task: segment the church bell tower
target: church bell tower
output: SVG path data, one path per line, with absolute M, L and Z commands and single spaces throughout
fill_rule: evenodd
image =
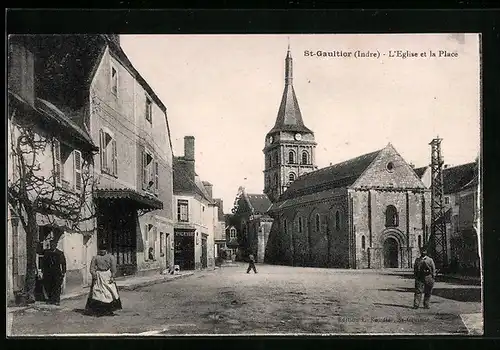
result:
M 285 60 L 285 86 L 281 102 L 274 127 L 266 134 L 265 145 L 263 151 L 265 158 L 264 181 L 264 192 L 272 202 L 276 202 L 282 194 L 296 178 L 304 174 L 317 169 L 315 162 L 315 150 L 316 144 L 313 131 L 305 126 L 302 117 L 293 86 L 293 62 L 290 50 L 290 46 L 288 46 L 287 54 Z

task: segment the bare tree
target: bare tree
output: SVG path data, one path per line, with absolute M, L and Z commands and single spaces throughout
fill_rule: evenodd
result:
M 35 298 L 35 288 L 37 273 L 36 261 L 39 239 L 37 215 L 44 215 L 48 222 L 57 226 L 56 219 L 63 220 L 68 228 L 77 232 L 81 232 L 80 224 L 95 217 L 94 205 L 89 195 L 93 192 L 96 184 L 93 179 L 93 156 L 89 154 L 81 159 L 81 172 L 78 176 L 78 181 L 81 181 L 81 191 L 70 191 L 62 189 L 59 184 L 60 170 L 55 167 L 55 163 L 53 137 L 43 136 L 45 132 L 38 132 L 36 122 L 16 116 L 16 109 L 12 109 L 10 117 L 14 125 L 10 131 L 11 141 L 10 148 L 12 156 L 9 160 L 12 164 L 15 176 L 8 180 L 8 202 L 18 217 L 26 234 L 26 271 L 23 298 L 26 302 L 33 302 Z M 50 149 L 52 156 L 52 170 L 49 176 L 43 175 L 42 166 L 42 161 L 48 158 L 44 155 Z

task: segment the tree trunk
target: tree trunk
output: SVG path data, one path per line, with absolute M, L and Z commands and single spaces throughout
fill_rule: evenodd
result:
M 35 291 L 37 272 L 37 266 L 36 262 L 38 243 L 38 226 L 36 220 L 36 213 L 32 207 L 27 207 L 25 206 L 27 222 L 25 229 L 26 235 L 26 270 L 24 290 L 23 291 L 25 302 L 30 303 L 35 301 Z

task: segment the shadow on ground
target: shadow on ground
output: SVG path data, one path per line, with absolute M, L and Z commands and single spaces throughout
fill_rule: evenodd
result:
M 452 283 L 456 285 L 462 285 L 481 286 L 481 281 L 473 280 L 463 280 L 451 277 L 450 276 L 438 275 L 435 280 L 435 282 L 439 282 Z M 409 273 L 382 273 L 385 275 L 390 275 L 399 277 L 403 279 L 415 280 L 413 274 Z
M 406 305 L 396 304 L 380 303 L 374 303 L 374 305 L 385 306 L 397 307 L 409 309 L 412 309 L 412 306 Z
M 441 297 L 447 299 L 463 302 L 481 302 L 481 288 L 434 288 L 432 291 L 432 295 Z M 388 291 L 408 293 L 414 293 L 414 288 L 408 288 L 400 287 L 402 288 L 382 289 L 377 290 L 384 291 Z

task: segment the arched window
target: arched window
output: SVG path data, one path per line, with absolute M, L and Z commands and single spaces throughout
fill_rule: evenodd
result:
M 290 183 L 294 181 L 295 181 L 295 175 L 294 173 L 290 173 L 289 176 L 289 181 Z
M 275 165 L 278 165 L 279 163 L 279 153 L 275 153 Z
M 289 164 L 294 164 L 295 162 L 295 152 L 291 150 L 290 152 L 289 150 Z
M 361 238 L 361 245 L 363 250 L 365 250 L 366 246 L 365 237 L 364 234 Z
M 278 174 L 275 174 L 274 179 L 275 186 L 276 185 L 280 184 L 279 183 L 279 179 Z
M 302 219 L 300 216 L 298 219 L 298 232 L 301 233 L 302 233 Z
M 421 235 L 418 235 L 418 247 L 421 248 L 422 246 L 422 239 Z
M 305 150 L 302 154 L 302 164 L 308 164 L 309 162 L 308 160 L 309 156 L 308 158 L 308 154 Z
M 316 213 L 315 222 L 316 231 L 320 231 L 320 217 L 319 212 L 317 215 Z
M 399 225 L 398 218 L 398 213 L 396 207 L 392 205 L 388 205 L 390 206 L 387 206 L 385 214 L 386 216 L 386 227 L 396 227 Z
M 286 218 L 283 222 L 283 225 L 284 233 L 287 234 L 287 222 Z
M 340 212 L 337 210 L 335 214 L 335 228 L 338 232 L 340 229 Z

